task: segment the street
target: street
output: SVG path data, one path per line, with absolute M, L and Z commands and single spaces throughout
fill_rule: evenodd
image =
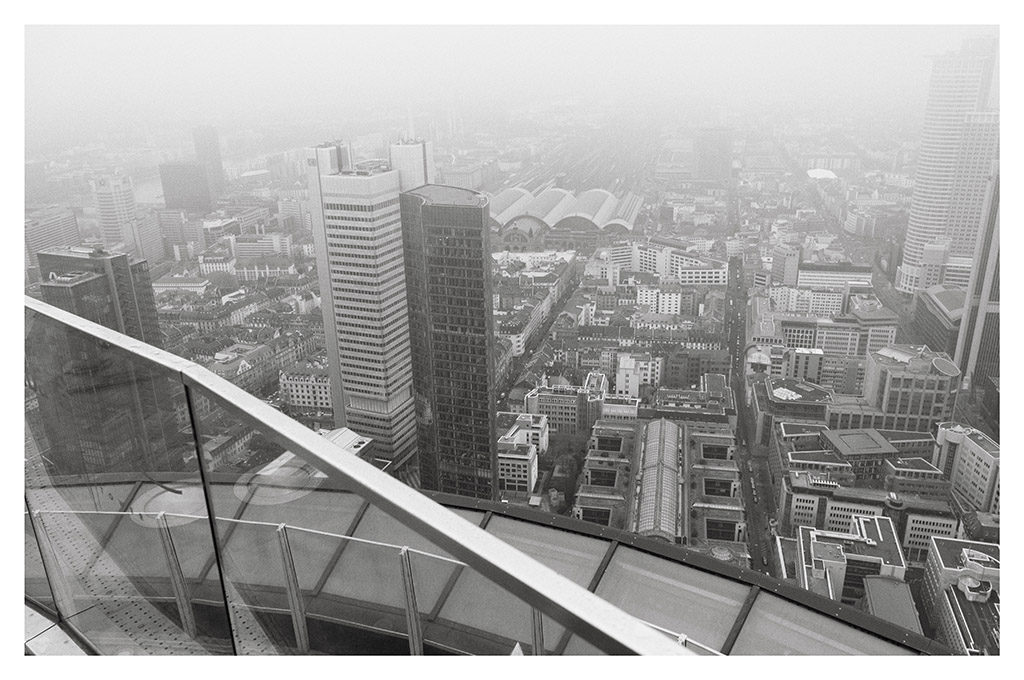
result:
M 767 448 L 756 444 L 753 429 L 753 419 L 750 415 L 745 401 L 744 374 L 744 362 L 746 327 L 747 292 L 744 286 L 740 258 L 733 258 L 730 263 L 730 277 L 727 294 L 726 333 L 733 358 L 732 377 L 737 413 L 737 462 L 740 471 L 741 493 L 746 511 L 747 533 L 747 543 L 753 569 L 769 574 L 773 571 L 773 550 L 774 540 L 770 532 L 769 519 L 773 517 L 773 496 L 767 462 Z

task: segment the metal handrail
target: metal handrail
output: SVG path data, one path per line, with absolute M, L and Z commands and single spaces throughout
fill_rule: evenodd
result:
M 412 489 L 257 399 L 198 365 L 34 299 L 25 296 L 25 306 L 32 311 L 120 349 L 150 363 L 178 374 L 185 387 L 206 391 L 237 417 L 277 436 L 289 449 L 330 476 L 344 481 L 349 489 L 532 607 L 536 608 L 606 654 L 674 655 L 692 653 L 676 645 L 635 618 Z

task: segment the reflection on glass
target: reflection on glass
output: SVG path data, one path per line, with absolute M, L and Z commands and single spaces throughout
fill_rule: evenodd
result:
M 596 590 L 596 594 L 634 616 L 678 634 L 684 634 L 716 650 L 721 649 L 749 591 L 748 585 L 666 560 L 625 546 L 618 546 Z
M 225 652 L 223 617 L 205 616 L 197 626 L 173 540 L 168 539 L 159 514 L 184 513 L 200 517 L 210 539 L 184 391 L 177 373 L 26 309 L 26 385 L 25 496 L 36 530 L 40 556 L 61 614 L 103 654 L 161 653 L 204 654 Z M 214 592 L 205 600 L 208 608 L 224 607 Z
M 888 655 L 911 654 L 909 650 L 853 628 L 831 617 L 793 603 L 762 591 L 757 597 L 731 651 L 731 655 L 786 655 L 790 654 L 811 655 Z
M 51 611 L 55 611 L 54 606 L 53 596 L 46 578 L 46 574 L 39 549 L 28 512 L 25 512 L 25 591 L 26 597 Z

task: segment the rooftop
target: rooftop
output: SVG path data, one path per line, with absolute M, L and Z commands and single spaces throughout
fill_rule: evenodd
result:
M 888 461 L 891 466 L 897 470 L 939 472 L 941 472 L 925 459 L 918 457 L 911 458 L 898 458 Z
M 815 385 L 807 382 L 789 378 L 769 378 L 765 381 L 770 400 L 777 402 L 797 402 L 826 404 L 831 403 L 833 394 L 832 390 Z
M 1000 445 L 982 431 L 953 422 L 939 423 L 939 428 L 949 430 L 963 435 L 973 443 L 984 451 L 996 457 L 1000 455 Z
M 865 576 L 864 581 L 865 594 L 867 611 L 876 616 L 919 634 L 923 633 L 910 587 L 907 583 L 893 578 L 880 576 Z
M 1000 629 L 1000 600 L 998 591 L 992 592 L 986 601 L 973 601 L 958 587 L 949 585 L 943 593 L 955 613 L 954 617 L 959 633 L 962 637 L 969 654 L 976 655 L 999 655 L 1000 651 L 999 633 Z
M 779 422 L 778 425 L 783 436 L 784 437 L 815 435 L 824 430 L 829 430 L 828 426 L 823 424 L 784 422 Z
M 852 429 L 848 430 L 826 430 L 822 434 L 838 454 L 844 458 L 855 457 L 859 455 L 882 455 L 897 454 L 897 449 L 884 438 L 876 429 Z
M 937 550 L 937 555 L 943 568 L 950 569 L 959 569 L 963 567 L 965 554 L 990 568 L 999 569 L 1000 551 L 999 545 L 995 544 L 939 537 L 932 537 L 932 543 Z

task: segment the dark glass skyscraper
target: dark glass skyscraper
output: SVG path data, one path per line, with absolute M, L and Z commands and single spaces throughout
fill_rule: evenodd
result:
M 122 472 L 133 470 L 183 470 L 184 466 L 183 448 L 167 444 L 181 439 L 171 405 L 177 389 L 165 378 L 98 344 L 81 340 L 51 324 L 39 323 L 26 331 L 31 342 L 49 348 L 47 356 L 33 352 L 26 355 L 26 386 L 38 399 L 38 417 L 28 424 L 45 455 L 46 464 L 63 473 Z M 147 262 L 126 254 L 79 248 L 41 251 L 38 256 L 42 281 L 40 285 L 43 301 L 81 317 L 157 347 L 162 344 Z
M 491 262 L 489 242 L 489 202 L 487 196 L 465 189 L 429 184 L 401 194 L 400 201 L 403 233 L 418 440 L 421 488 L 480 498 L 494 498 L 497 488 L 497 454 L 492 405 L 494 384 Z
M 197 161 L 205 166 L 211 196 L 215 199 L 220 197 L 223 193 L 223 169 L 218 132 L 216 128 L 208 125 L 193 128 L 193 139 Z
M 157 347 L 163 345 L 156 309 L 153 289 L 147 262 L 122 253 L 80 247 L 40 251 L 38 255 L 43 300 L 52 305 Z
M 165 207 L 169 209 L 182 210 L 203 214 L 209 213 L 212 209 L 211 182 L 207 166 L 199 162 L 160 164 L 159 169 Z
M 966 377 L 971 388 L 983 387 L 988 377 L 999 377 L 999 301 L 1000 297 L 999 274 L 999 176 L 997 171 L 990 182 L 985 204 L 984 219 L 981 223 L 973 258 L 975 263 L 967 292 L 963 318 L 958 338 L 955 359 Z

